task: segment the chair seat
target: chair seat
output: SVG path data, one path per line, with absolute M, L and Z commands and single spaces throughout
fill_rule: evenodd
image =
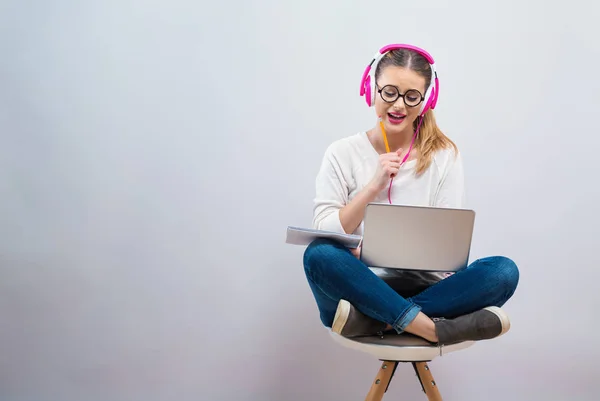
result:
M 450 345 L 446 345 L 441 348 L 419 337 L 406 333 L 398 334 L 394 333 L 377 336 L 358 337 L 350 339 L 342 336 L 328 329 L 334 341 L 345 347 L 368 353 L 376 357 L 380 360 L 387 361 L 409 362 L 430 361 L 436 357 L 467 348 L 473 345 L 474 341 L 468 341 Z

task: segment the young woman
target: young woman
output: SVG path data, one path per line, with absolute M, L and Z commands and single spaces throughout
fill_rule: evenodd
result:
M 366 70 L 361 81 L 361 93 L 375 110 L 378 121 L 372 129 L 336 141 L 327 148 L 317 177 L 313 228 L 338 232 L 361 234 L 365 207 L 371 202 L 452 208 L 462 208 L 464 204 L 464 182 L 461 156 L 456 146 L 437 126 L 432 110 L 437 102 L 439 85 L 433 59 L 424 50 L 408 45 L 389 45 L 380 50 Z M 334 241 L 319 239 L 309 245 L 304 255 L 305 273 L 319 309 L 322 323 L 340 335 L 348 337 L 379 335 L 387 331 L 399 333 L 408 332 L 440 345 L 494 338 L 507 332 L 510 325 L 508 316 L 500 307 L 513 295 L 519 280 L 518 268 L 511 259 L 501 256 L 489 257 L 476 260 L 463 270 L 451 275 L 391 269 L 371 269 L 359 259 L 360 249 L 350 250 Z

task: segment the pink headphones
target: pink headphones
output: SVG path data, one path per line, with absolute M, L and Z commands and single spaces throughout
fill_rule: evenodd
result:
M 375 73 L 379 62 L 387 52 L 397 49 L 406 49 L 415 51 L 423 56 L 430 64 L 432 73 L 431 82 L 424 96 L 425 100 L 421 103 L 420 116 L 424 116 L 429 109 L 434 109 L 437 102 L 439 91 L 439 83 L 435 66 L 434 60 L 431 55 L 424 50 L 414 46 L 405 44 L 390 44 L 380 49 L 371 62 L 366 68 L 362 77 L 360 91 L 360 96 L 364 96 L 369 107 L 373 106 L 375 102 Z

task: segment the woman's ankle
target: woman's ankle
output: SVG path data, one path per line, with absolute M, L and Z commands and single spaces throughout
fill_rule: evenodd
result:
M 437 343 L 438 341 L 435 324 L 432 319 L 427 316 L 421 312 L 420 312 L 411 323 L 406 327 L 404 331 L 423 338 L 432 343 Z

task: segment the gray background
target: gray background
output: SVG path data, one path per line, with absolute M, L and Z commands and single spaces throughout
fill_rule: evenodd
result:
M 469 204 L 477 213 L 472 258 L 500 253 L 512 257 L 521 268 L 521 286 L 506 307 L 514 326 L 507 336 L 434 361 L 431 367 L 446 400 L 596 400 L 599 375 L 597 330 L 598 283 L 597 150 L 600 144 L 593 113 L 600 99 L 595 70 L 600 58 L 597 2 L 496 1 L 352 2 L 218 1 L 2 1 L 0 9 L 0 399 L 8 401 L 157 400 L 363 400 L 380 363 L 373 358 L 335 345 L 322 327 L 302 269 L 302 248 L 284 244 L 286 225 L 310 225 L 314 178 L 327 144 L 372 126 L 375 116 L 358 96 L 360 75 L 377 48 L 394 41 L 422 45 L 435 56 L 442 84 L 437 114 L 442 129 L 456 141 L 464 154 Z M 401 365 L 386 398 L 424 399 L 412 369 Z

